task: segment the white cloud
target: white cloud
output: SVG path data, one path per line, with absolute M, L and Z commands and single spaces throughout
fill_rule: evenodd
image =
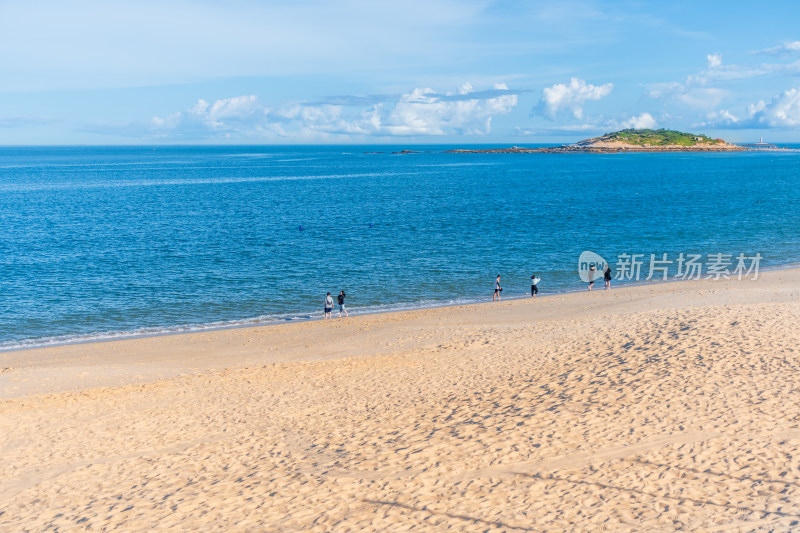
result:
M 707 121 L 701 125 L 725 125 L 730 126 L 735 125 L 740 122 L 740 119 L 727 110 L 718 110 L 707 114 L 706 117 Z
M 471 84 L 465 82 L 454 92 L 439 93 L 430 88 L 417 88 L 390 101 L 350 106 L 321 103 L 312 104 L 298 103 L 273 109 L 263 106 L 254 95 L 222 99 L 211 103 L 201 99 L 189 110 L 164 117 L 154 117 L 147 128 L 151 134 L 162 137 L 214 139 L 218 138 L 314 140 L 318 141 L 375 136 L 482 135 L 490 133 L 492 117 L 510 112 L 517 104 L 518 96 L 504 84 L 495 84 L 492 90 L 474 91 Z
M 796 75 L 800 73 L 800 60 L 787 63 L 761 63 L 756 65 L 738 64 L 723 64 L 721 54 L 707 54 L 707 67 L 697 74 L 689 75 L 684 83 L 676 82 L 654 84 L 650 85 L 649 95 L 656 98 L 677 93 L 684 93 L 696 87 L 705 87 L 714 82 L 727 82 L 748 79 L 770 75 Z M 793 47 L 795 43 L 790 43 Z
M 722 64 L 722 58 L 720 54 L 707 54 L 707 68 L 697 74 L 687 76 L 685 82 L 674 82 L 651 84 L 647 93 L 651 98 L 674 101 L 694 109 L 709 110 L 716 108 L 728 96 L 728 92 L 722 89 L 707 86 L 711 81 L 718 78 L 720 72 L 728 68 Z
M 546 116 L 552 119 L 563 113 L 569 113 L 575 118 L 580 120 L 583 116 L 583 107 L 586 101 L 597 101 L 611 93 L 614 84 L 610 83 L 598 86 L 588 84 L 582 79 L 571 77 L 569 84 L 556 84 L 543 90 L 537 109 Z
M 771 127 L 794 127 L 800 125 L 800 90 L 796 88 L 792 88 L 779 95 L 775 96 L 769 104 L 765 104 L 761 101 L 754 109 L 754 116 L 758 121 L 766 124 Z
M 759 100 L 756 104 L 751 104 L 747 106 L 747 116 L 751 118 L 755 116 L 756 114 L 761 112 L 765 110 L 767 104 L 763 100 Z
M 701 124 L 717 123 L 724 125 L 740 125 L 749 123 L 754 115 L 750 113 L 747 117 L 740 118 L 729 111 L 722 112 L 718 109 L 722 103 L 735 97 L 735 93 L 731 90 L 713 86 L 724 84 L 732 87 L 737 81 L 766 76 L 790 76 L 800 74 L 800 60 L 782 63 L 763 63 L 754 65 L 740 64 L 724 64 L 720 54 L 707 54 L 707 67 L 695 74 L 687 76 L 686 81 L 650 84 L 646 93 L 652 98 L 674 103 L 703 112 L 707 122 Z M 800 50 L 800 40 L 758 52 L 769 53 L 784 51 Z
M 709 80 L 724 81 L 731 81 L 747 79 L 770 75 L 795 75 L 800 73 L 800 60 L 788 63 L 763 63 L 756 65 L 721 65 L 708 70 L 704 74 Z
M 782 55 L 785 55 L 793 52 L 800 51 L 800 41 L 795 41 L 791 42 L 785 42 L 779 45 L 765 49 L 752 52 L 755 54 Z
M 211 105 L 200 99 L 193 110 L 195 114 L 218 118 L 243 117 L 249 115 L 258 110 L 257 99 L 256 95 L 250 95 L 218 100 Z
M 739 117 L 727 110 L 721 110 L 710 113 L 706 116 L 707 121 L 703 124 L 722 128 L 795 128 L 800 126 L 800 89 L 793 88 L 773 97 L 768 103 L 762 100 L 754 104 L 748 105 L 743 115 Z
M 506 94 L 482 100 L 477 98 L 461 99 L 447 99 L 452 94 L 447 94 L 441 97 L 430 88 L 425 89 L 416 89 L 410 93 L 402 96 L 386 118 L 383 130 L 392 135 L 443 135 L 448 133 L 467 134 L 485 134 L 490 132 L 492 116 L 507 113 L 517 105 L 517 94 Z M 460 96 L 469 95 L 473 87 L 468 83 L 459 87 L 456 94 Z M 497 84 L 494 88 L 498 90 L 508 90 L 504 84 Z
M 657 122 L 653 116 L 650 113 L 644 112 L 639 115 L 633 117 L 620 123 L 620 129 L 626 129 L 630 128 L 637 129 L 653 129 L 657 127 Z
M 196 104 L 187 111 L 175 113 L 163 118 L 157 116 L 152 118 L 150 124 L 150 130 L 157 135 L 167 135 L 172 132 L 180 132 L 182 136 L 193 138 L 206 135 L 210 136 L 215 134 L 225 137 L 246 134 L 254 125 L 258 126 L 265 123 L 268 110 L 261 106 L 255 95 L 248 95 L 231 98 L 223 99 L 210 103 L 202 99 L 198 100 Z

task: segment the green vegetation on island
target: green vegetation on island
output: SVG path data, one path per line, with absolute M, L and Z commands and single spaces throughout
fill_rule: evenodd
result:
M 615 141 L 637 146 L 666 146 L 670 145 L 679 146 L 713 145 L 718 144 L 726 144 L 723 140 L 710 138 L 702 134 L 696 134 L 664 129 L 626 129 L 605 135 L 599 139 L 611 141 Z

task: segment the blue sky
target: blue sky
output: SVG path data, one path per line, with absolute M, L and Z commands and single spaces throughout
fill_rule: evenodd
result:
M 702 133 L 735 141 L 800 141 L 800 10 L 795 2 L 697 2 L 418 0 L 395 2 L 337 0 L 251 1 L 102 0 L 38 1 L 0 0 L 0 144 L 150 144 L 479 143 L 516 144 L 572 141 L 628 127 L 660 127 Z

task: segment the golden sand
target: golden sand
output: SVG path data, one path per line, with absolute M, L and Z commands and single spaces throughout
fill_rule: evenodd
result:
M 800 270 L 764 273 L 758 281 L 684 282 L 332 320 L 68 346 L 0 354 L 0 531 L 84 530 L 321 531 L 674 531 L 789 531 L 800 528 Z

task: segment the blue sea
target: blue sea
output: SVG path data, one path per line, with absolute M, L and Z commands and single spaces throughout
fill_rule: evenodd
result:
M 496 274 L 502 274 L 503 298 L 527 295 L 532 272 L 541 277 L 540 294 L 586 289 L 577 272 L 580 252 L 590 249 L 614 264 L 621 254 L 643 254 L 643 279 L 651 253 L 674 260 L 681 254 L 732 256 L 761 254 L 761 270 L 800 263 L 800 152 L 613 154 L 447 154 L 445 146 L 187 147 L 0 147 L 0 350 L 89 340 L 321 317 L 324 293 L 346 290 L 350 314 L 491 300 Z M 421 153 L 393 154 L 408 147 Z

